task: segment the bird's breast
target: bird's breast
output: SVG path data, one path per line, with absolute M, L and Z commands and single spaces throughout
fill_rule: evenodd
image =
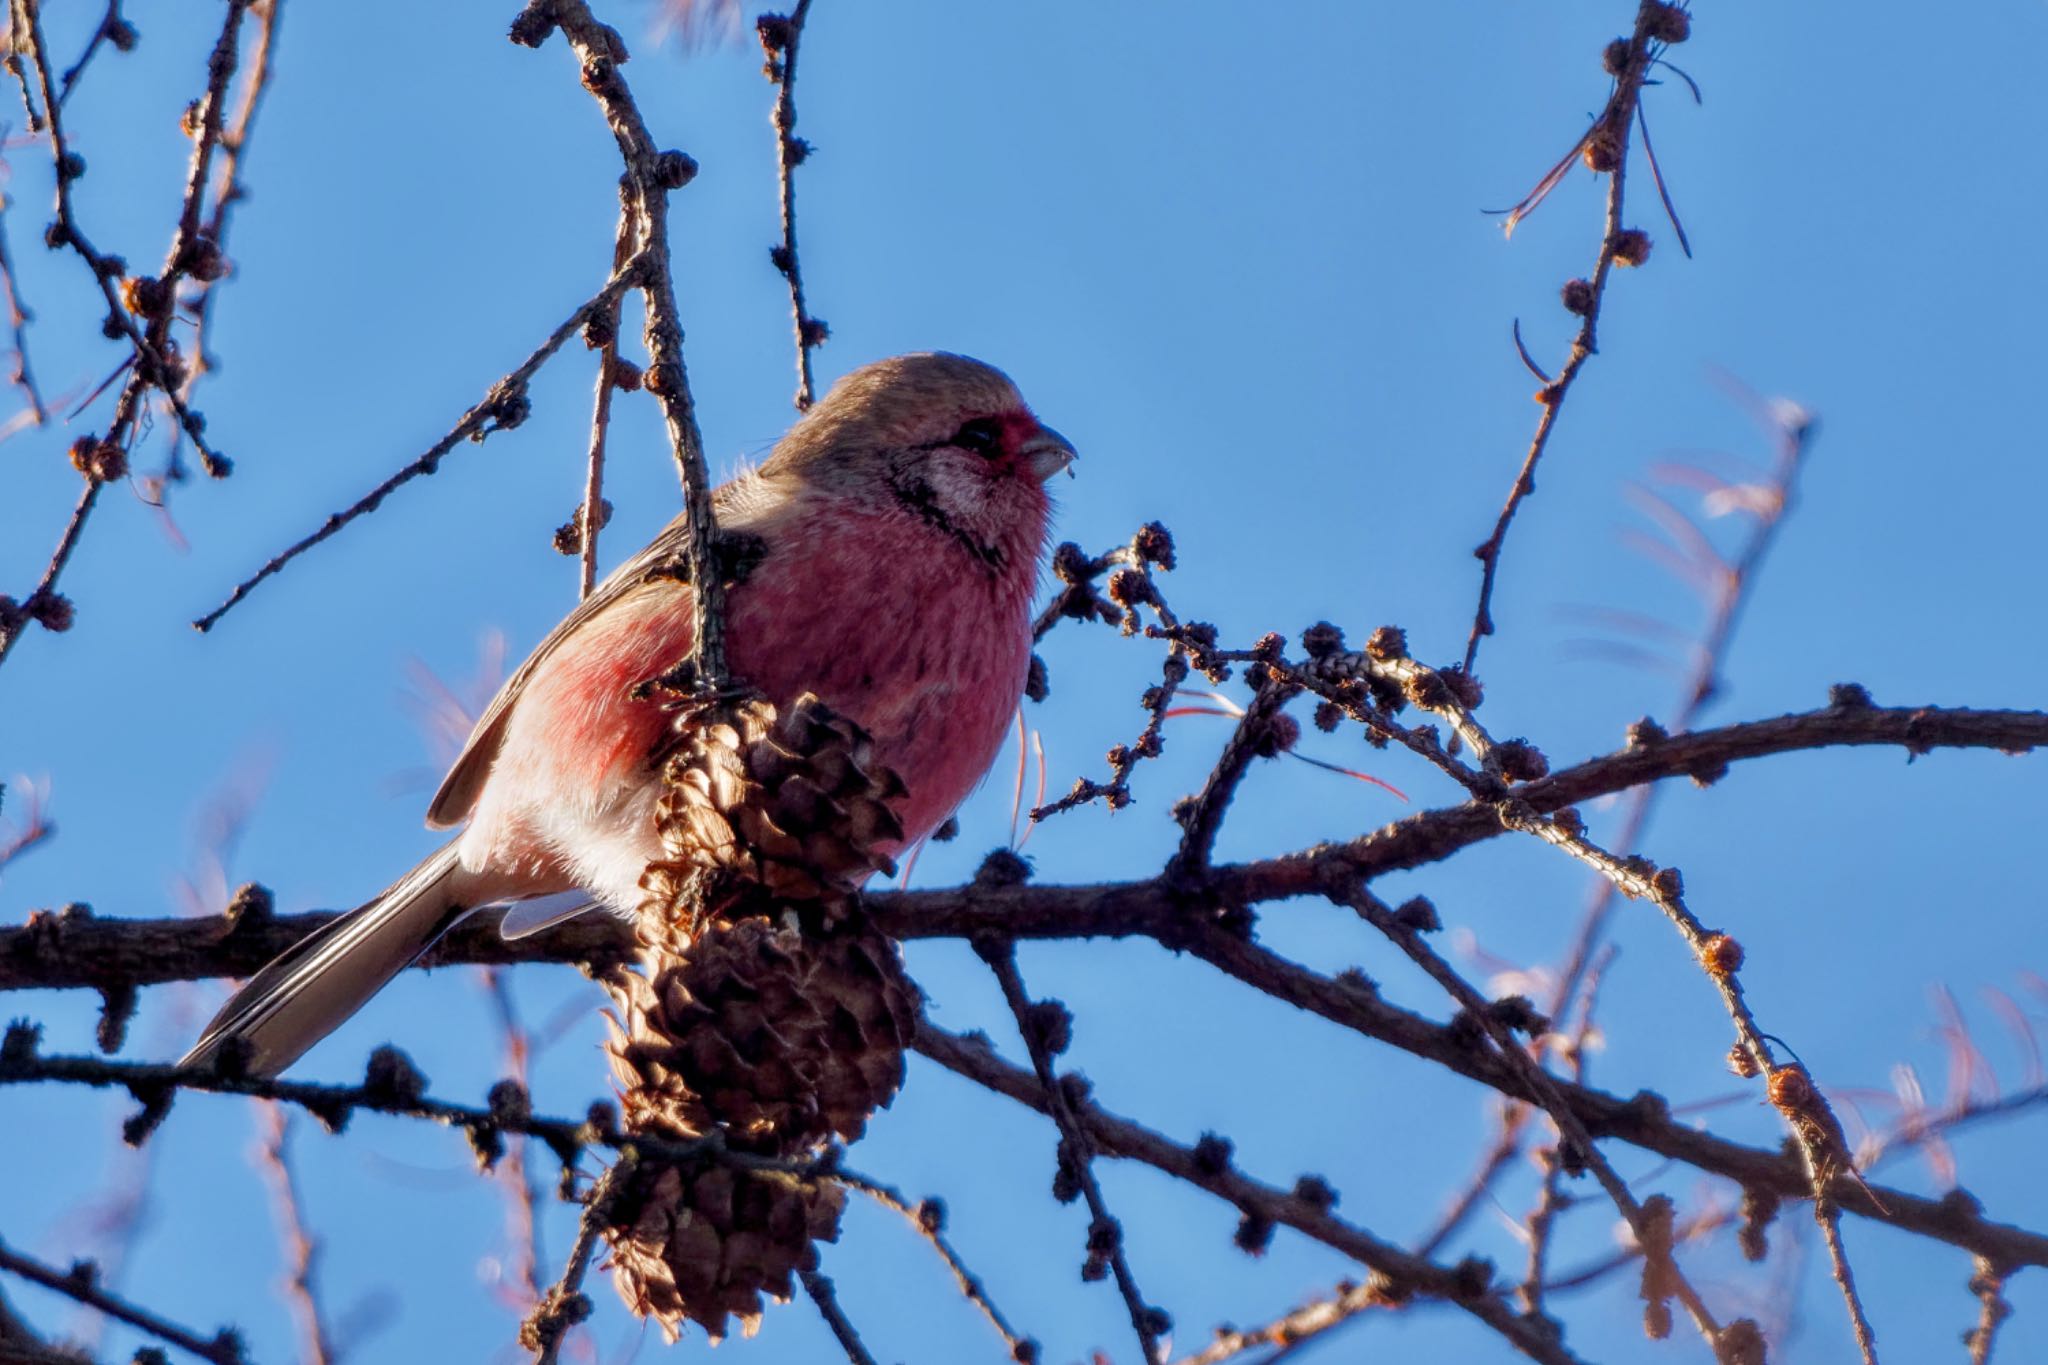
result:
M 899 813 L 909 842 L 920 838 L 948 816 L 982 778 L 1003 742 L 1020 695 L 1029 656 L 1029 603 L 1033 570 L 993 576 L 922 525 L 896 514 L 807 519 L 773 543 L 767 557 L 730 596 L 729 654 L 733 672 L 783 706 L 808 691 L 861 724 L 875 739 L 879 761 L 897 771 L 908 789 Z

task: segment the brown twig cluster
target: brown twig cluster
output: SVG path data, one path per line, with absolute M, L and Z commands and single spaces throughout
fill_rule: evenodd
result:
M 1580 159 L 1592 173 L 1609 176 L 1601 237 L 1590 276 L 1567 281 L 1560 293 L 1562 307 L 1580 320 L 1565 361 L 1553 378 L 1537 366 L 1521 343 L 1518 322 L 1513 335 L 1523 360 L 1542 384 L 1534 396 L 1542 411 L 1517 474 L 1490 534 L 1473 552 L 1482 565 L 1481 587 L 1463 659 L 1464 672 L 1474 673 L 1481 639 L 1494 633 L 1493 596 L 1508 532 L 1523 502 L 1535 492 L 1537 469 L 1548 447 L 1566 399 L 1588 360 L 1597 352 L 1598 323 L 1614 267 L 1641 267 L 1649 258 L 1651 242 L 1647 232 L 1627 224 L 1625 188 L 1632 128 L 1641 125 L 1648 154 L 1647 122 L 1639 107 L 1643 88 L 1668 47 L 1689 37 L 1691 21 L 1684 1 L 1640 0 L 1633 31 L 1604 48 L 1601 64 L 1612 83 L 1605 105 L 1571 149 L 1503 219 L 1509 233 L 1551 193 Z M 1648 157 L 1667 211 L 1671 204 L 1653 154 Z M 1674 214 L 1671 220 L 1682 242 L 1685 237 Z
M 111 7 L 78 62 L 60 78 L 42 26 L 41 0 L 10 0 L 7 68 L 19 87 L 28 131 L 48 141 L 55 186 L 55 214 L 42 236 L 51 250 L 68 249 L 87 266 L 107 307 L 100 329 L 108 339 L 127 342 L 128 354 L 108 381 L 123 380 L 106 433 L 82 435 L 71 443 L 71 458 L 84 483 L 41 578 L 24 598 L 0 597 L 0 662 L 5 659 L 31 623 L 56 632 L 69 629 L 76 611 L 56 589 L 106 485 L 127 477 L 154 403 L 169 410 L 179 441 L 188 441 L 207 475 L 226 478 L 232 465 L 209 442 L 204 418 L 187 402 L 195 369 L 173 336 L 181 287 L 189 280 L 204 289 L 231 269 L 218 237 L 237 184 L 233 161 L 224 182 L 215 186 L 212 165 L 229 132 L 224 120 L 251 0 L 229 0 L 222 27 L 210 53 L 200 93 L 188 107 L 183 126 L 194 146 L 164 266 L 155 275 L 132 274 L 124 257 L 96 248 L 79 219 L 72 188 L 88 168 L 64 132 L 64 101 L 103 42 L 122 51 L 134 44 L 134 29 Z M 2 260 L 15 329 L 18 382 L 28 393 L 37 425 L 46 417 L 44 405 L 27 374 L 25 328 L 27 317 L 13 285 L 13 272 Z M 270 72 L 265 60 L 244 86 L 244 106 L 232 129 L 237 159 Z M 266 53 L 276 9 L 268 7 L 261 18 L 261 50 Z

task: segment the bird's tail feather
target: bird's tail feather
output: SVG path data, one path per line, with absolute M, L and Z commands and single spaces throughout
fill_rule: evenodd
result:
M 210 1065 L 232 1039 L 244 1045 L 244 1070 L 250 1075 L 271 1076 L 281 1072 L 363 1006 L 376 993 L 469 912 L 452 895 L 459 866 L 453 840 L 373 900 L 318 929 L 261 969 L 232 995 L 181 1062 L 185 1066 Z

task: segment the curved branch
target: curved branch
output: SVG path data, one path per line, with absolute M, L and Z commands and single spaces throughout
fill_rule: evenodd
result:
M 1579 1359 L 1564 1347 L 1549 1324 L 1522 1316 L 1492 1287 L 1493 1266 L 1471 1258 L 1451 1268 L 1418 1257 L 1331 1213 L 1327 1205 L 1262 1183 L 1197 1149 L 1179 1145 L 1149 1128 L 1084 1101 L 1073 1106 L 1075 1116 L 1101 1155 L 1137 1160 L 1202 1189 L 1270 1223 L 1288 1226 L 1357 1260 L 1384 1277 L 1383 1292 L 1391 1300 L 1418 1295 L 1454 1303 L 1486 1324 L 1530 1358 L 1558 1365 L 1569 1365 Z M 925 1021 L 913 1045 L 918 1052 L 959 1075 L 1042 1113 L 1048 1110 L 1047 1092 L 1034 1075 L 1001 1059 L 979 1039 L 952 1034 Z
M 625 166 L 621 190 L 633 203 L 639 236 L 636 255 L 646 262 L 640 286 L 646 305 L 644 340 L 650 360 L 642 382 L 662 408 L 691 531 L 682 551 L 693 589 L 695 657 L 699 682 L 715 689 L 725 682 L 723 582 L 712 568 L 712 547 L 716 529 L 706 460 L 684 361 L 684 334 L 672 276 L 667 220 L 669 192 L 688 183 L 696 173 L 696 163 L 682 152 L 659 150 L 619 69 L 630 55 L 617 31 L 597 20 L 584 0 L 530 0 L 512 25 L 511 38 L 522 45 L 536 47 L 558 26 L 580 64 L 581 83 L 597 101 Z
M 1991 749 L 2013 754 L 2048 745 L 2048 713 L 2034 711 L 1840 706 L 1674 736 L 1611 753 L 1511 789 L 1523 807 L 1541 814 L 1671 776 L 1715 781 L 1731 763 L 1777 754 L 1840 746 L 1899 746 L 1916 755 L 1940 748 Z M 81 906 L 58 912 L 37 912 L 22 927 L 0 930 L 0 990 L 118 988 L 250 973 L 334 916 L 333 911 L 274 917 L 240 912 L 206 919 L 99 920 Z M 900 940 L 997 933 L 1008 938 L 1152 937 L 1177 948 L 1191 923 L 1190 890 L 1155 879 L 1125 882 L 877 892 L 868 901 L 883 929 Z M 1215 869 L 1199 885 L 1204 904 L 1238 906 L 1320 893 L 1331 868 L 1368 879 L 1446 859 L 1467 846 L 1508 832 L 1494 805 L 1472 801 L 1412 815 L 1356 839 Z M 630 935 L 619 922 L 591 915 L 517 941 L 504 941 L 489 918 L 474 919 L 451 932 L 419 964 L 558 962 L 599 964 L 631 955 Z

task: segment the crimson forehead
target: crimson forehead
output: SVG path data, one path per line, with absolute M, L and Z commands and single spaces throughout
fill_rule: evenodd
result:
M 1003 443 L 1006 449 L 1014 450 L 1039 431 L 1040 425 L 1034 415 L 1026 409 L 1020 407 L 1003 411 L 992 416 L 1001 426 Z

